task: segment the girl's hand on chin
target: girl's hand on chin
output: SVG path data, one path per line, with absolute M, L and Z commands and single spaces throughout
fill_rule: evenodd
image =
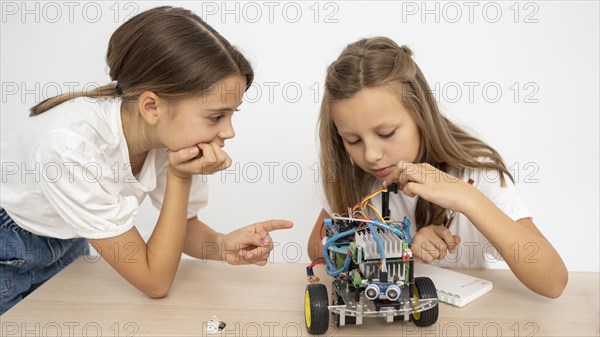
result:
M 196 174 L 207 175 L 226 169 L 231 166 L 232 161 L 228 154 L 217 144 L 213 143 L 202 143 L 195 146 L 186 148 L 176 151 L 169 151 L 169 163 L 175 174 L 182 178 L 186 178 Z

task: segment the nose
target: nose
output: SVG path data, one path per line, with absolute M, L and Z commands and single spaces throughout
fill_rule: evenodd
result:
M 224 123 L 224 124 L 223 128 L 219 131 L 218 136 L 222 139 L 231 139 L 235 137 L 235 132 L 232 123 L 231 118 L 229 118 L 227 123 Z
M 365 159 L 368 163 L 373 164 L 377 163 L 378 161 L 382 159 L 383 155 L 383 152 L 380 146 L 375 145 L 377 144 L 369 143 L 370 144 L 365 143 Z

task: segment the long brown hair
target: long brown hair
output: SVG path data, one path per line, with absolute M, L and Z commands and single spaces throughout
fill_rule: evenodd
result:
M 162 6 L 145 11 L 133 17 L 122 25 L 112 34 L 108 46 L 106 58 L 112 83 L 84 92 L 67 93 L 47 99 L 31 108 L 29 116 L 36 116 L 68 100 L 78 97 L 121 97 L 124 102 L 133 103 L 144 91 L 151 91 L 171 102 L 190 95 L 200 95 L 206 92 L 219 81 L 231 75 L 240 75 L 246 78 L 246 89 L 250 88 L 254 75 L 251 65 L 242 54 L 214 29 L 191 11 L 181 8 Z
M 390 39 L 383 36 L 360 40 L 347 46 L 338 58 L 328 67 L 319 120 L 320 158 L 323 172 L 322 177 L 325 195 L 334 212 L 343 213 L 346 208 L 355 204 L 370 191 L 375 179 L 355 165 L 346 151 L 331 115 L 331 103 L 352 97 L 363 88 L 390 85 L 397 92 L 402 103 L 414 119 L 420 134 L 420 148 L 416 159 L 416 163 L 428 163 L 445 173 L 452 167 L 457 168 L 461 176 L 466 168 L 490 169 L 499 172 L 501 186 L 506 186 L 503 173 L 513 180 L 499 154 L 490 146 L 466 132 L 441 114 L 433 95 L 422 72 L 412 58 L 412 52 L 407 46 L 400 46 Z M 419 197 L 415 212 L 417 230 L 430 224 L 442 224 L 446 218 L 446 210 Z

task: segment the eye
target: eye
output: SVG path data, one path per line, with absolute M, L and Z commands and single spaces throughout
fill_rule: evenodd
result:
M 358 145 L 356 144 L 360 143 L 361 139 L 356 139 L 358 140 L 350 141 L 346 140 L 346 143 L 349 145 Z
M 395 129 L 389 133 L 381 135 L 379 136 L 382 138 L 388 138 L 392 137 L 395 133 L 396 129 Z
M 222 113 L 221 115 L 213 116 L 212 116 L 208 118 L 211 123 L 216 124 L 223 118 L 224 118 L 224 116 Z

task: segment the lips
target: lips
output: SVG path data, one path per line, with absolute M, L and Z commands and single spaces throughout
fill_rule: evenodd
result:
M 372 170 L 373 174 L 379 178 L 383 178 L 390 174 L 392 172 L 393 168 L 393 166 L 388 166 L 388 167 L 377 169 Z

